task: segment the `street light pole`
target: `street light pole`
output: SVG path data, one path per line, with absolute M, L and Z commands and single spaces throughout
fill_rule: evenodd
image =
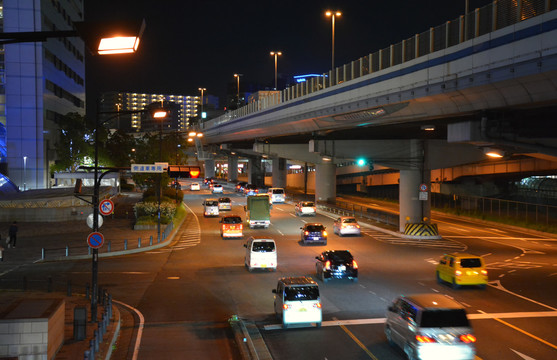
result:
M 242 74 L 234 74 L 234 78 L 235 76 L 237 79 L 237 102 L 239 108 L 240 102 L 240 77 L 244 75 Z
M 341 12 L 337 10 L 338 11 L 326 11 L 325 15 L 328 17 L 331 17 L 332 21 L 332 62 L 331 69 L 334 74 L 335 69 L 334 58 L 335 58 L 334 54 L 335 46 L 335 17 L 341 16 Z
M 205 88 L 198 88 L 199 91 L 201 91 L 201 112 L 200 116 L 202 116 L 203 112 L 204 98 L 204 91 L 208 90 Z
M 23 190 L 26 191 L 26 170 L 27 156 L 24 156 L 23 159 L 24 165 L 23 182 Z
M 282 55 L 282 52 L 278 51 L 278 52 L 271 51 L 269 55 L 274 56 L 274 90 L 277 90 L 277 62 L 278 62 L 277 58 Z

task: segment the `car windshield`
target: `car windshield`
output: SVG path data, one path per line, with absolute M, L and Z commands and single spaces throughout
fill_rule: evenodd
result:
M 207 206 L 218 206 L 218 202 L 216 201 L 206 201 L 205 204 Z
M 329 259 L 334 262 L 340 263 L 344 263 L 349 262 L 353 260 L 353 257 L 349 251 L 335 251 L 329 253 Z
M 345 218 L 344 220 L 343 218 L 343 223 L 355 223 L 357 222 L 355 218 Z
M 285 288 L 285 301 L 293 301 L 300 300 L 298 301 L 309 300 L 318 300 L 319 296 L 319 290 L 317 286 L 290 286 Z
M 468 258 L 464 259 L 461 259 L 460 262 L 461 267 L 466 268 L 475 268 L 480 267 L 482 266 L 481 261 L 479 258 Z
M 422 312 L 421 321 L 420 327 L 468 327 L 470 326 L 464 309 L 441 309 L 437 310 L 427 310 Z
M 319 232 L 323 230 L 325 230 L 324 229 L 323 225 L 307 225 L 305 229 L 306 230 L 312 232 Z
M 240 217 L 224 217 L 223 219 L 223 223 L 226 224 L 234 224 L 241 223 L 242 221 Z
M 227 197 L 223 198 L 219 198 L 219 202 L 222 203 L 229 203 L 231 202 L 230 198 L 226 198 Z
M 312 202 L 304 202 L 300 205 L 303 207 L 313 207 L 314 205 L 314 203 Z
M 284 190 L 282 189 L 273 189 L 272 192 L 274 194 L 283 194 L 284 192 Z
M 275 243 L 270 241 L 264 241 L 266 242 L 258 241 L 254 241 L 252 247 L 252 251 L 257 252 L 273 252 L 275 249 Z

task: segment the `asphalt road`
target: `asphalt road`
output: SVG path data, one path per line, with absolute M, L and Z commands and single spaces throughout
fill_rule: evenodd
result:
M 245 229 L 243 239 L 220 239 L 218 218 L 203 218 L 201 202 L 207 197 L 216 197 L 203 188 L 200 192 L 185 191 L 185 202 L 195 215 L 188 218 L 172 245 L 155 251 L 100 260 L 98 282 L 126 307 L 136 323 L 132 330 L 125 328 L 129 343 L 116 350 L 113 359 L 131 359 L 137 347 L 138 359 L 240 359 L 227 321 L 234 314 L 257 325 L 274 359 L 405 359 L 401 351 L 388 345 L 383 332 L 383 320 L 387 306 L 399 294 L 438 292 L 454 298 L 465 305 L 478 339 L 477 354 L 479 359 L 524 359 L 547 360 L 557 357 L 557 241 L 550 237 L 447 217 L 436 219 L 445 238 L 436 242 L 409 241 L 366 228 L 362 237 L 342 237 L 332 234 L 332 217 L 319 214 L 315 217 L 295 217 L 292 204 L 276 204 L 272 211 L 272 226 L 268 229 Z M 304 327 L 283 330 L 273 314 L 273 289 L 278 278 L 284 276 L 315 275 L 315 255 L 326 249 L 349 249 L 359 263 L 359 283 L 341 280 L 319 283 L 323 306 L 323 328 Z M 456 250 L 472 252 L 485 257 L 491 282 L 487 289 L 465 288 L 454 290 L 435 281 L 435 263 L 443 253 Z M 250 273 L 244 266 L 244 242 L 251 235 L 268 235 L 276 239 L 278 251 L 278 268 L 276 272 L 256 271 Z M 60 279 L 70 279 L 76 284 L 90 282 L 90 261 L 37 264 L 19 269 L 29 277 L 50 274 Z M 302 222 L 322 222 L 329 230 L 328 246 L 302 246 L 299 241 Z M 232 193 L 233 211 L 244 219 L 245 197 Z M 138 326 L 143 318 L 144 327 Z

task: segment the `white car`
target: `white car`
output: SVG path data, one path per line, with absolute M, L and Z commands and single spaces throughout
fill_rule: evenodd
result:
M 223 193 L 223 186 L 220 184 L 215 184 L 217 183 L 213 184 L 212 191 L 213 195 L 215 193 Z
M 345 217 L 340 217 L 335 220 L 333 224 L 333 232 L 339 236 L 348 235 L 354 235 L 361 236 L 361 231 L 360 226 L 357 221 L 354 217 L 347 216 Z
M 218 206 L 219 210 L 231 210 L 232 208 L 231 203 L 231 199 L 227 197 L 222 197 L 217 200 L 219 201 Z
M 190 184 L 190 191 L 199 191 L 200 189 L 200 184 L 195 182 Z
M 315 203 L 311 201 L 299 201 L 295 206 L 295 214 L 298 216 L 306 215 L 309 216 L 315 216 L 316 214 L 316 210 Z

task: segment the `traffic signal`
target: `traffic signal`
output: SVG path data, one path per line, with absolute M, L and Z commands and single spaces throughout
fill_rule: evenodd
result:
M 361 167 L 367 165 L 368 162 L 367 161 L 365 158 L 359 158 L 356 160 L 356 164 Z

